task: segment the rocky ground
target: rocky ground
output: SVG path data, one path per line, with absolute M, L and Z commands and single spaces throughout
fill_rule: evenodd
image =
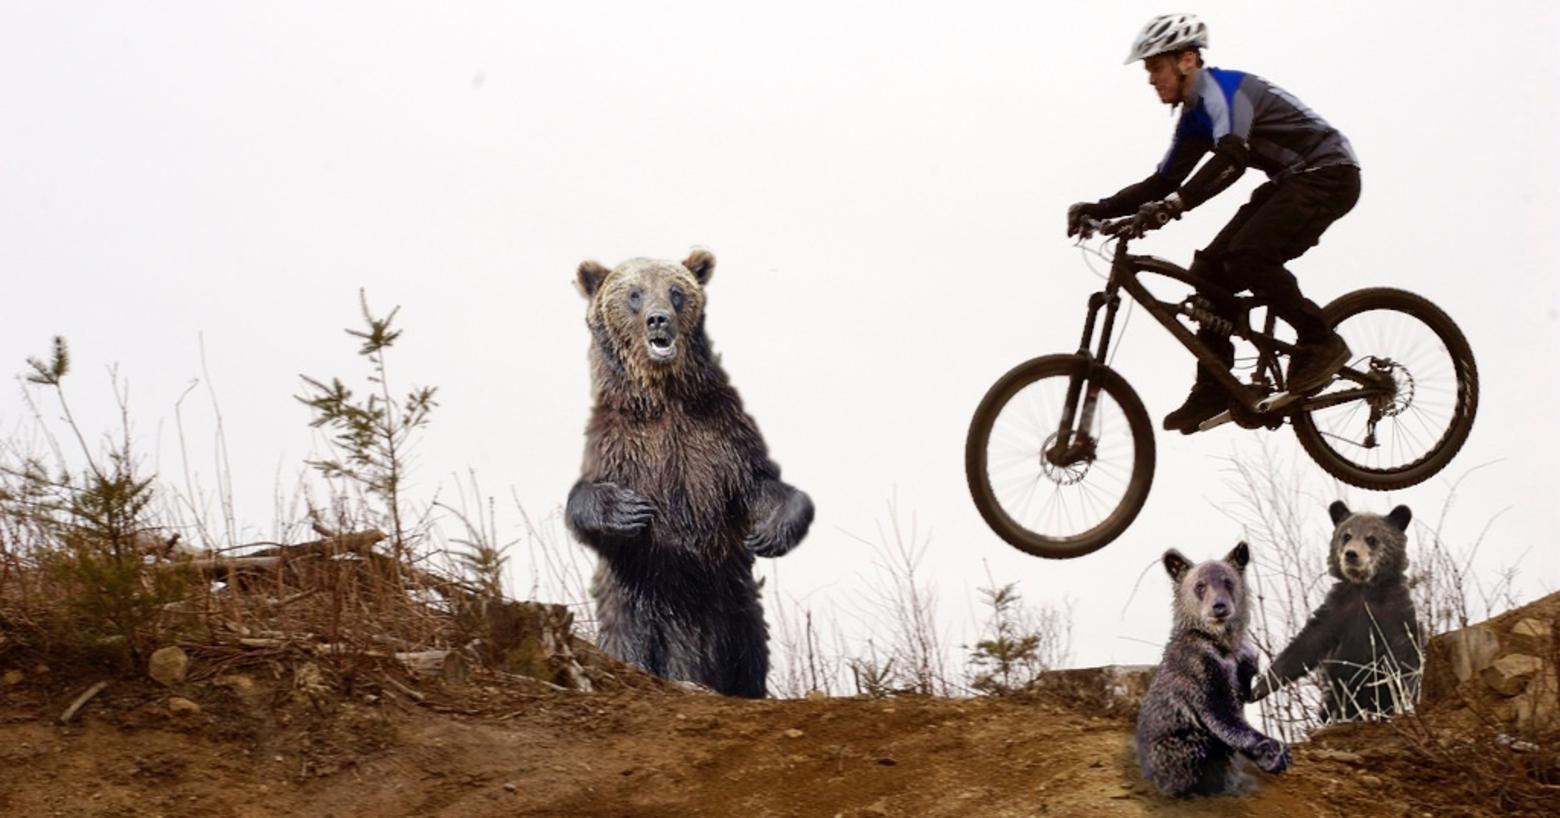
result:
M 1065 687 L 1019 699 L 829 698 L 748 702 L 691 692 L 625 671 L 588 694 L 478 672 L 439 681 L 363 664 L 341 673 L 321 659 L 276 652 L 260 656 L 193 652 L 183 679 L 115 678 L 63 726 L 58 717 L 101 674 L 90 667 L 48 667 L 31 658 L 0 655 L 0 814 L 33 816 L 413 816 L 1090 816 L 1141 815 L 1334 816 L 1560 815 L 1560 768 L 1552 733 L 1530 728 L 1555 696 L 1533 698 L 1527 728 L 1516 732 L 1517 704 L 1554 669 L 1553 635 L 1547 644 L 1531 631 L 1560 619 L 1560 594 L 1485 625 L 1493 638 L 1462 638 L 1483 647 L 1462 664 L 1444 657 L 1423 713 L 1391 723 L 1334 727 L 1295 747 L 1295 766 L 1283 776 L 1261 775 L 1257 792 L 1245 798 L 1175 803 L 1150 791 L 1138 776 L 1129 751 L 1132 710 Z M 1526 660 L 1500 661 L 1510 655 L 1535 656 L 1540 665 L 1530 674 Z

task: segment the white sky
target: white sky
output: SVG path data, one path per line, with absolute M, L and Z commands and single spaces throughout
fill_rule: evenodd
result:
M 105 368 L 120 365 L 142 447 L 171 478 L 179 472 L 173 405 L 201 372 L 201 338 L 224 427 L 238 512 L 254 537 L 270 536 L 277 490 L 287 492 L 316 444 L 297 394 L 300 374 L 358 376 L 362 368 L 341 328 L 356 325 L 359 286 L 381 311 L 399 303 L 404 336 L 390 361 L 398 384 L 438 384 L 441 404 L 419 450 L 413 493 L 425 499 L 471 469 L 499 500 L 501 534 L 518 530 L 510 493 L 537 517 L 557 510 L 577 473 L 589 400 L 584 303 L 571 282 L 581 259 L 682 258 L 692 244 L 709 245 L 720 260 L 709 291 L 709 334 L 788 479 L 813 495 L 819 515 L 808 541 L 779 564 L 782 590 L 860 634 L 855 616 L 876 572 L 869 547 L 891 495 L 933 535 L 927 559 L 951 642 L 965 640 L 987 569 L 1037 601 L 1075 600 L 1077 663 L 1155 661 L 1164 635 L 1168 590 L 1156 567 L 1133 597 L 1135 579 L 1169 545 L 1200 559 L 1224 553 L 1243 533 L 1216 509 L 1235 498 L 1222 481 L 1220 458 L 1256 448 L 1259 435 L 1230 428 L 1191 438 L 1161 436 L 1156 481 L 1144 513 L 1120 541 L 1081 561 L 1045 562 L 1011 550 L 985 529 L 965 490 L 961 453 L 969 415 L 991 381 L 1026 357 L 1073 349 L 1094 278 L 1062 232 L 1064 207 L 1143 177 L 1163 153 L 1173 124 L 1136 67 L 1121 64 L 1134 33 L 1159 5 L 1002 3 L 7 3 L 0 10 L 0 371 L 16 373 L 58 333 L 71 341 L 76 373 L 67 385 L 85 429 L 110 429 L 115 412 Z M 1464 484 L 1446 533 L 1466 543 L 1501 509 L 1476 565 L 1488 574 L 1521 558 L 1523 599 L 1558 586 L 1554 353 L 1560 346 L 1554 236 L 1560 213 L 1560 6 L 1530 1 L 1479 13 L 1460 3 L 1204 3 L 1212 64 L 1255 72 L 1288 89 L 1346 133 L 1363 161 L 1362 202 L 1292 269 L 1320 303 L 1362 285 L 1398 285 L 1436 300 L 1465 328 L 1482 370 L 1481 412 L 1467 448 L 1439 479 L 1387 497 L 1340 489 L 1306 461 L 1319 551 L 1332 498 L 1381 511 L 1400 501 L 1433 518 L 1456 475 L 1493 461 Z M 1193 367 L 1162 330 L 1135 316 L 1115 360 L 1157 420 L 1183 397 Z M 1235 188 L 1141 246 L 1185 263 L 1261 181 L 1253 171 Z M 219 473 L 211 398 L 200 389 L 182 407 L 191 468 L 209 489 Z M 19 386 L 0 391 L 0 433 L 29 434 Z M 1267 438 L 1284 458 L 1303 457 L 1288 430 Z

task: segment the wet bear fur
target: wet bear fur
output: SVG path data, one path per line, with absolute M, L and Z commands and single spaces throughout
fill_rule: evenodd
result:
M 1288 768 L 1291 758 L 1287 746 L 1250 726 L 1242 714 L 1257 667 L 1256 650 L 1245 636 L 1248 608 L 1244 570 L 1250 559 L 1249 546 L 1243 541 L 1221 560 L 1193 564 L 1173 548 L 1165 553 L 1163 563 L 1175 586 L 1172 635 L 1140 707 L 1134 742 L 1141 775 L 1169 797 L 1249 793 L 1255 782 L 1241 770 L 1243 756 L 1251 758 L 1266 772 L 1279 773 Z
M 759 432 L 712 350 L 704 329 L 705 289 L 716 261 L 711 253 L 697 249 L 683 263 L 634 258 L 610 270 L 589 260 L 578 267 L 578 283 L 589 300 L 586 322 L 592 338 L 590 358 L 594 404 L 587 426 L 582 475 L 568 495 L 565 522 L 575 537 L 599 556 L 591 588 L 598 616 L 600 648 L 661 677 L 694 682 L 730 696 L 763 697 L 768 669 L 767 631 L 752 569 L 755 556 L 780 557 L 802 541 L 814 516 L 809 496 L 782 481 Z
M 1341 501 L 1330 504 L 1329 513 L 1335 526 L 1328 558 L 1329 573 L 1337 580 L 1310 619 L 1255 685 L 1254 700 L 1316 669 L 1325 687 L 1322 716 L 1324 722 L 1358 720 L 1401 713 L 1417 696 L 1423 641 L 1406 578 L 1408 561 L 1406 529 L 1412 517 L 1409 507 L 1400 505 L 1384 516 L 1364 512 L 1354 513 Z

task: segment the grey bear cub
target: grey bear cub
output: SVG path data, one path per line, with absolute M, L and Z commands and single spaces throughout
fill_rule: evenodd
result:
M 1328 558 L 1329 572 L 1337 581 L 1300 632 L 1273 662 L 1268 673 L 1257 681 L 1253 701 L 1316 669 L 1326 689 L 1321 717 L 1326 722 L 1385 716 L 1400 712 L 1417 696 L 1422 639 L 1405 574 L 1407 569 L 1406 530 L 1412 516 L 1409 507 L 1400 505 L 1385 516 L 1351 510 L 1341 501 L 1328 506 L 1335 527 Z
M 1137 761 L 1144 778 L 1152 782 L 1163 794 L 1175 797 L 1249 792 L 1255 783 L 1241 771 L 1241 756 L 1251 757 L 1265 772 L 1282 773 L 1291 763 L 1287 745 L 1256 730 L 1244 720 L 1242 708 L 1249 696 L 1257 665 L 1257 653 L 1245 635 L 1249 609 L 1244 571 L 1250 559 L 1249 546 L 1242 541 L 1221 560 L 1194 565 L 1174 548 L 1166 552 L 1162 561 L 1175 586 L 1172 634 L 1141 706 L 1135 736 Z

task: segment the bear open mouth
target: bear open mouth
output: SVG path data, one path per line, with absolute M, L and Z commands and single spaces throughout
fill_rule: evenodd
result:
M 671 333 L 656 332 L 647 334 L 647 348 L 649 356 L 653 361 L 664 361 L 673 358 L 676 354 L 676 339 Z

